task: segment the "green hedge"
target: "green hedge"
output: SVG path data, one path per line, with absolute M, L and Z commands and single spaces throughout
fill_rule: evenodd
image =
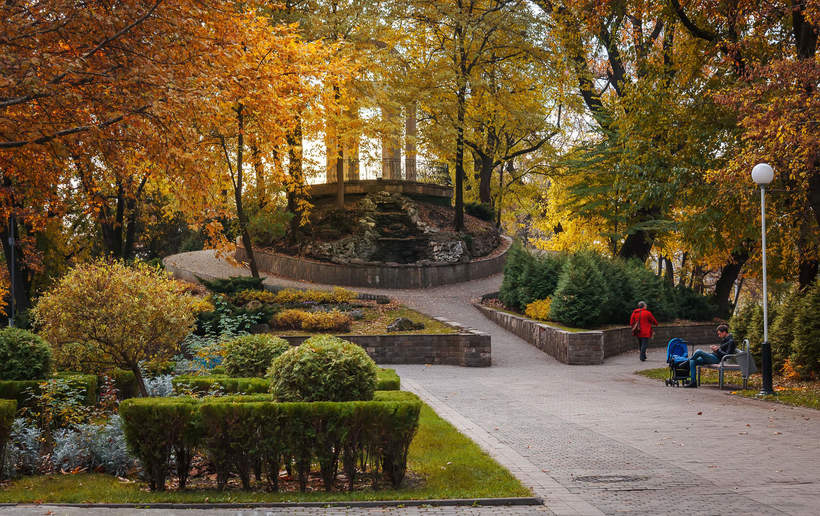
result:
M 250 488 L 251 473 L 265 474 L 270 488 L 277 489 L 280 468 L 288 462 L 294 465 L 301 491 L 305 491 L 312 464 L 317 464 L 325 489 L 332 490 L 339 469 L 344 470 L 350 489 L 355 482 L 357 467 L 366 463 L 369 469 L 380 472 L 396 487 L 404 478 L 409 447 L 418 425 L 421 403 L 413 394 L 397 392 L 376 393 L 373 401 L 334 402 L 274 402 L 271 395 L 236 396 L 199 399 L 193 398 L 142 398 L 123 401 L 120 408 L 129 447 L 142 462 L 152 490 L 164 490 L 172 450 L 177 458 L 176 468 L 183 487 L 190 467 L 190 457 L 196 447 L 203 449 L 216 468 L 218 486 L 224 487 L 231 473 L 239 474 L 244 489 Z
M 46 379 L 39 380 L 8 380 L 0 381 L 0 399 L 15 400 L 20 407 L 28 406 L 30 401 L 30 396 L 28 392 L 39 393 L 40 383 L 46 381 Z M 60 372 L 53 376 L 68 380 L 69 385 L 75 388 L 83 390 L 86 396 L 86 404 L 92 406 L 96 404 L 98 393 L 98 378 L 94 375 L 89 375 L 67 372 Z
M 398 391 L 400 388 L 400 378 L 394 369 L 387 369 L 379 368 L 377 371 L 376 391 Z
M 574 327 L 592 327 L 607 324 L 626 325 L 632 311 L 640 300 L 646 301 L 649 308 L 659 321 L 668 321 L 676 319 L 709 320 L 718 314 L 712 299 L 683 286 L 674 286 L 655 274 L 638 261 L 627 261 L 617 258 L 609 258 L 591 251 L 582 251 L 571 254 L 549 253 L 532 253 L 516 242 L 508 253 L 499 298 L 506 307 L 523 313 L 530 302 L 552 297 L 550 319 Z
M 33 380 L 47 376 L 52 371 L 52 353 L 49 344 L 36 334 L 32 332 L 18 328 L 9 327 L 0 329 L 0 380 Z
M 183 375 L 175 377 L 172 382 L 176 392 L 182 394 L 191 391 L 195 393 L 205 393 L 219 390 L 226 394 L 232 394 L 243 393 L 247 394 L 268 393 L 270 389 L 270 383 L 268 379 L 255 377 L 239 378 L 231 377 L 224 374 L 213 374 L 209 375 Z M 400 378 L 394 369 L 377 369 L 376 391 L 392 391 L 400 389 Z M 136 392 L 135 395 L 127 397 L 136 397 Z
M 10 436 L 12 426 L 15 416 L 17 405 L 16 400 L 10 400 L 0 399 L 0 481 L 3 481 L 3 476 L 5 461 L 5 455 L 6 445 Z
M 175 458 L 180 489 L 184 489 L 186 484 L 194 451 L 201 438 L 201 427 L 199 423 L 199 400 L 195 398 L 177 397 L 175 398 L 134 398 L 125 400 L 121 403 L 119 412 L 122 419 L 124 432 L 129 449 L 141 462 L 151 490 L 165 490 L 165 482 L 169 472 L 169 462 L 172 451 Z

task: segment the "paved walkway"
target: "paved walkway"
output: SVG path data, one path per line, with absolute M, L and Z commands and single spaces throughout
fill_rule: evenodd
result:
M 500 275 L 477 281 L 417 291 L 358 290 L 388 294 L 429 315 L 442 316 L 492 334 L 493 366 L 489 368 L 410 365 L 395 366 L 406 388 L 417 392 L 443 416 L 464 431 L 541 496 L 551 512 L 562 514 L 728 514 L 819 514 L 820 498 L 820 412 L 735 397 L 714 388 L 678 389 L 633 374 L 636 369 L 665 366 L 661 349 L 650 350 L 646 364 L 638 362 L 636 353 L 623 354 L 596 366 L 568 366 L 558 362 L 484 318 L 468 300 L 499 288 Z M 209 251 L 176 256 L 170 262 L 218 276 L 239 275 L 242 271 L 214 258 Z M 269 284 L 300 285 L 288 280 L 268 278 Z M 503 512 L 489 507 L 487 514 Z

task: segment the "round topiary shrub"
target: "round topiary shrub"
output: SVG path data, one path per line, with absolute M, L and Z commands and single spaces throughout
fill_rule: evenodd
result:
M 362 348 L 352 343 L 336 337 L 325 335 L 318 335 L 305 340 L 299 347 L 290 349 L 276 359 L 270 369 L 271 391 L 279 401 L 344 401 L 369 400 L 373 398 L 377 377 L 377 368 L 375 363 Z
M 291 348 L 290 344 L 284 339 L 267 334 L 257 334 L 240 336 L 229 341 L 225 344 L 223 365 L 227 374 L 232 377 L 260 377 L 265 375 L 272 362 L 279 356 Z
M 50 373 L 52 357 L 49 345 L 40 337 L 32 332 L 16 328 L 5 328 L 0 331 L 0 380 L 29 380 L 44 379 Z

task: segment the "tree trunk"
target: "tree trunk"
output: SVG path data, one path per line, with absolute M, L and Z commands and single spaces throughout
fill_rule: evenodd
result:
M 818 260 L 814 259 L 808 259 L 804 260 L 801 260 L 799 264 L 798 278 L 799 289 L 806 289 L 812 285 L 817 277 L 818 273 Z
M 644 230 L 639 230 L 628 235 L 625 240 L 618 254 L 621 258 L 628 259 L 636 258 L 642 262 L 645 262 L 649 255 L 653 245 L 653 236 L 648 232 Z
M 672 261 L 667 256 L 663 256 L 665 271 L 664 276 L 665 280 L 671 285 L 674 286 L 674 270 Z
M 286 137 L 288 145 L 288 172 L 291 180 L 287 186 L 287 209 L 293 216 L 290 222 L 290 230 L 289 239 L 295 238 L 296 232 L 299 227 L 302 216 L 300 209 L 299 202 L 304 193 L 304 178 L 302 169 L 303 163 L 302 129 L 301 118 L 297 116 L 297 120 L 293 130 L 288 133 Z
M 454 231 L 461 231 L 464 229 L 463 198 L 464 160 L 464 125 L 466 106 L 466 85 L 461 84 L 457 93 L 457 135 L 455 165 L 455 202 Z
M 400 111 L 388 105 L 382 106 L 382 117 L 385 124 L 385 129 L 386 133 L 382 135 L 382 179 L 389 179 L 398 180 L 402 179 L 401 174 L 401 156 L 400 137 L 396 134 L 400 129 Z
M 415 102 L 411 102 L 406 105 L 405 110 L 405 179 L 408 181 L 417 181 L 416 163 L 417 147 L 417 107 Z
M 149 395 L 140 369 L 138 363 L 133 363 L 130 368 L 134 375 L 136 380 L 140 397 L 149 397 Z
M 8 271 L 12 289 L 9 296 L 9 308 L 5 311 L 12 320 L 16 315 L 26 311 L 30 308 L 30 289 L 29 272 L 22 259 L 19 244 L 19 227 L 15 216 L 11 215 L 7 220 L 0 235 L 6 266 Z M 10 243 L 10 236 L 14 237 L 14 247 Z
M 481 156 L 479 176 L 479 199 L 482 204 L 492 205 L 491 187 L 492 173 L 494 168 L 494 164 L 492 156 L 485 155 Z
M 717 304 L 718 312 L 718 316 L 725 318 L 729 316 L 731 312 L 729 304 L 729 299 L 732 288 L 736 281 L 743 266 L 748 259 L 748 252 L 744 250 L 739 251 L 734 251 L 731 256 L 732 260 L 722 267 L 720 276 L 715 284 L 713 296 Z
M 236 170 L 236 179 L 234 185 L 234 195 L 243 246 L 245 247 L 251 273 L 254 278 L 260 278 L 256 262 L 248 227 L 248 219 L 243 207 L 242 192 L 243 194 L 243 158 L 244 136 L 244 122 L 243 107 L 240 103 L 237 109 L 238 132 L 237 147 Z

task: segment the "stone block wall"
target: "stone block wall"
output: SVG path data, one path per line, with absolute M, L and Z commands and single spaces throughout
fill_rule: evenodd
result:
M 571 332 L 550 326 L 524 317 L 493 309 L 475 302 L 474 306 L 492 321 L 563 363 L 583 365 L 600 364 L 607 358 L 628 351 L 637 349 L 637 344 L 630 327 L 576 332 Z M 661 325 L 656 330 L 656 334 L 649 346 L 665 348 L 669 340 L 674 337 L 680 337 L 697 346 L 717 343 L 714 323 L 695 323 L 687 325 Z
M 453 365 L 467 367 L 487 367 L 491 365 L 491 335 L 459 326 L 459 333 L 449 334 L 421 334 L 343 335 L 339 337 L 363 347 L 371 358 L 379 364 L 422 364 Z M 304 336 L 286 336 L 282 337 L 292 345 L 299 345 L 308 337 Z M 439 319 L 440 321 L 450 325 L 458 326 L 454 323 Z
M 315 283 L 345 286 L 373 287 L 397 289 L 417 289 L 457 283 L 486 277 L 502 271 L 511 242 L 510 238 L 502 237 L 501 248 L 490 255 L 467 263 L 422 265 L 412 264 L 341 264 L 322 262 L 301 257 L 296 257 L 259 249 L 255 249 L 255 256 L 259 269 L 282 277 Z M 237 260 L 246 262 L 247 254 L 243 246 L 238 244 L 236 251 Z

